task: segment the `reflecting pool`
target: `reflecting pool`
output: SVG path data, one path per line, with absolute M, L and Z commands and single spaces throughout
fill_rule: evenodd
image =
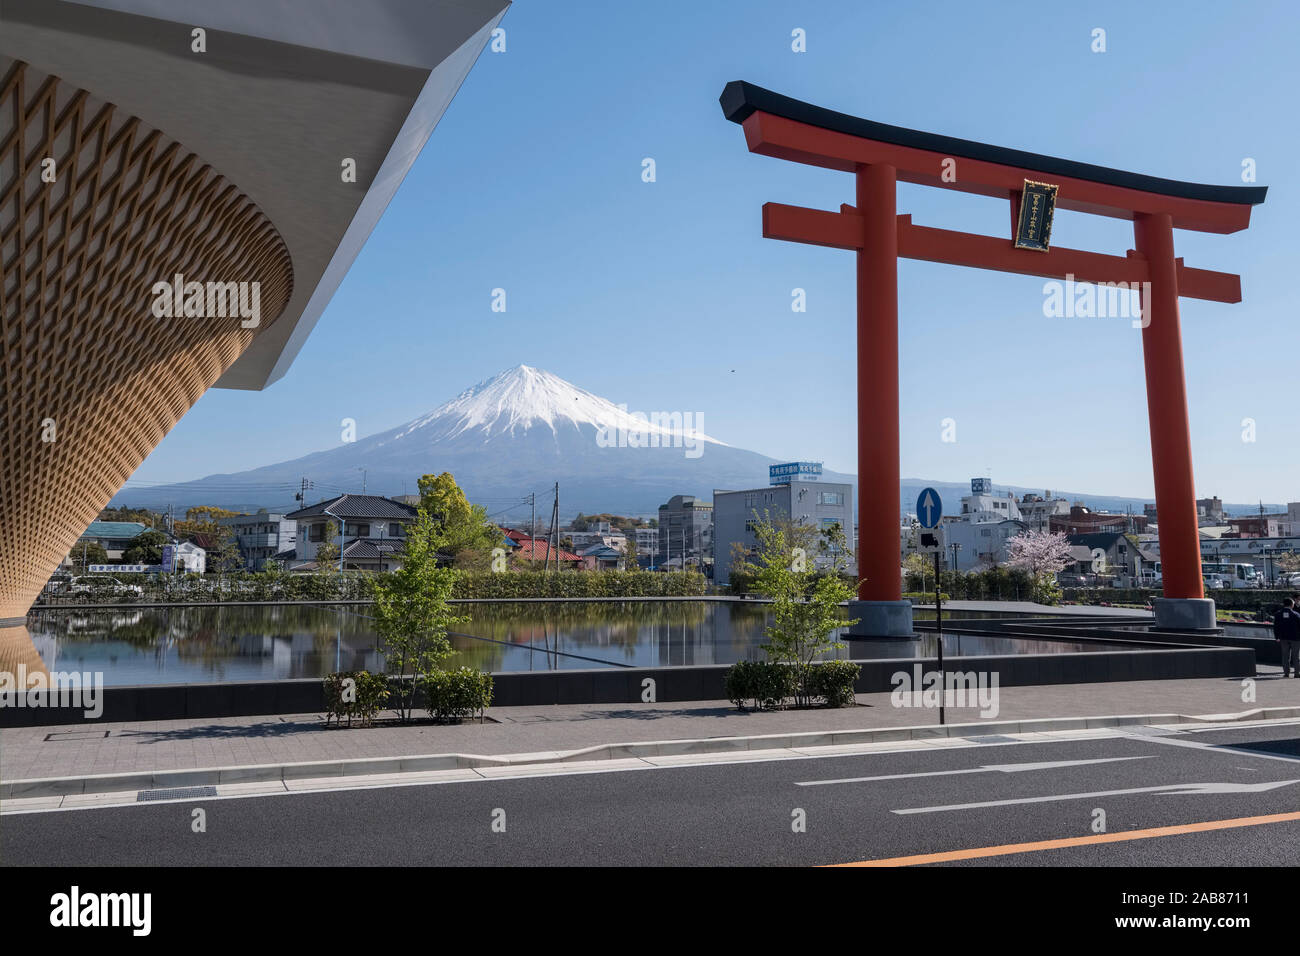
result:
M 268 680 L 319 677 L 337 670 L 383 670 L 384 658 L 366 606 L 288 605 L 145 608 L 128 610 L 60 609 L 32 613 L 27 624 L 34 645 L 50 670 L 102 671 L 108 685 Z M 447 666 L 466 665 L 490 671 L 511 671 L 722 664 L 761 657 L 768 611 L 763 604 L 708 601 L 659 602 L 464 602 L 455 608 L 468 619 L 452 628 L 455 653 Z M 945 633 L 944 655 L 1029 654 L 1114 650 L 1123 645 Z M 912 641 L 853 642 L 832 655 L 843 658 L 909 658 L 936 654 L 934 634 Z

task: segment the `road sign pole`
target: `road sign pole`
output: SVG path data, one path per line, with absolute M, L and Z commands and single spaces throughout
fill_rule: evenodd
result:
M 935 576 L 936 580 L 935 602 L 936 612 L 936 631 L 938 647 L 938 658 L 940 701 L 940 725 L 945 724 L 945 687 L 943 653 L 942 611 L 941 604 L 941 589 L 939 576 L 940 570 L 940 553 L 937 549 L 934 553 Z

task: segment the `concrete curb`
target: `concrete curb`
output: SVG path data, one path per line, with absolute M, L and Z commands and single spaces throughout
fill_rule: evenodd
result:
M 345 759 L 340 760 L 29 779 L 0 782 L 0 800 L 324 778 L 424 772 L 485 767 L 506 767 L 643 757 L 794 749 L 888 742 L 941 737 L 969 737 L 1050 731 L 1100 729 L 1125 726 L 1188 723 L 1217 723 L 1300 718 L 1300 706 L 1256 709 L 1233 714 L 1201 715 L 1160 714 L 1033 719 L 890 728 L 604 744 L 576 750 L 494 755 L 446 754 Z

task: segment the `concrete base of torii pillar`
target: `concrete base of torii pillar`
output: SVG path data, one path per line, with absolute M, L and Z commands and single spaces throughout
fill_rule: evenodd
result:
M 1217 620 L 1215 603 L 1213 599 L 1203 598 L 1154 598 L 1152 603 L 1156 621 L 1154 629 L 1174 631 L 1205 631 L 1209 632 L 1222 630 Z
M 914 630 L 912 603 L 907 600 L 875 601 L 852 600 L 848 602 L 848 619 L 858 619 L 857 623 L 850 627 L 847 636 L 851 639 L 911 639 L 917 636 Z

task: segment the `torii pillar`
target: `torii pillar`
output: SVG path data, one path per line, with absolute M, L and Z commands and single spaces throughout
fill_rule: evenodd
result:
M 853 632 L 871 636 L 912 636 L 912 603 L 902 598 L 900 496 L 900 401 L 898 347 L 898 236 L 896 218 L 897 174 L 894 166 L 884 163 L 865 165 L 856 171 L 856 208 L 861 221 L 861 244 L 857 251 L 857 454 L 859 534 L 857 556 L 859 576 L 859 600 L 850 606 L 850 617 L 859 619 Z M 870 547 L 862 547 L 870 528 Z
M 823 109 L 740 81 L 726 86 L 720 100 L 725 117 L 742 125 L 751 152 L 855 174 L 856 204 L 833 212 L 769 203 L 763 206 L 763 236 L 854 250 L 857 258 L 859 600 L 850 604 L 850 617 L 860 618 L 850 637 L 909 637 L 913 635 L 911 605 L 900 596 L 900 491 L 897 260 L 901 257 L 1090 283 L 1114 284 L 1140 293 L 1142 335 L 1164 592 L 1154 603 L 1157 627 L 1175 630 L 1215 630 L 1215 602 L 1204 598 L 1178 307 L 1179 295 L 1226 303 L 1241 302 L 1240 276 L 1186 267 L 1174 254 L 1173 228 L 1228 234 L 1248 227 L 1251 207 L 1264 201 L 1266 187 L 1225 187 L 1173 181 L 895 127 Z M 896 184 L 902 181 L 1008 199 L 1012 226 L 1011 240 L 912 225 L 911 216 L 896 214 Z M 1044 189 L 1058 207 L 1133 221 L 1136 247 L 1123 257 L 1050 246 L 1051 207 L 1039 218 Z M 1032 195 L 1036 200 L 1021 217 L 1022 198 Z

